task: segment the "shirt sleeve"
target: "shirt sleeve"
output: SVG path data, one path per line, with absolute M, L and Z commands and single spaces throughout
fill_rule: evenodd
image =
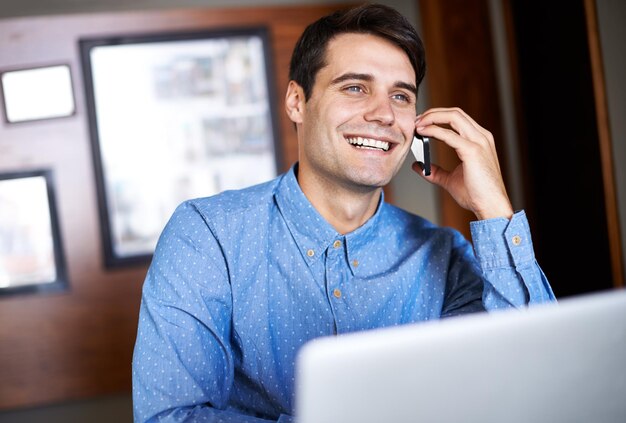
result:
M 161 235 L 143 286 L 137 334 L 132 364 L 134 422 L 182 422 L 187 421 L 257 423 L 269 421 L 238 413 L 228 406 L 234 375 L 233 351 L 230 343 L 232 302 L 226 261 L 218 243 L 199 213 L 188 202 L 177 209 Z M 289 416 L 281 416 L 279 422 L 291 421 Z
M 499 218 L 471 222 L 470 226 L 474 249 L 477 258 L 485 281 L 482 296 L 482 302 L 485 309 L 490 310 L 515 307 L 522 307 L 526 305 L 555 301 L 555 297 L 544 273 L 537 262 L 535 256 L 528 221 L 524 211 L 517 211 L 511 219 Z

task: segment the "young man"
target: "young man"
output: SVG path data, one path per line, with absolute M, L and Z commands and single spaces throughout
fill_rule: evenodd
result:
M 417 92 L 425 70 L 423 46 L 413 27 L 397 11 L 381 5 L 367 5 L 325 17 L 306 28 L 293 53 L 285 102 L 287 114 L 297 127 L 299 158 L 290 171 L 265 184 L 183 203 L 174 213 L 160 239 L 144 284 L 137 339 L 133 361 L 133 391 L 135 420 L 240 422 L 289 421 L 293 410 L 294 360 L 303 343 L 316 337 L 408 323 L 485 310 L 513 307 L 554 300 L 549 284 L 535 260 L 527 221 L 523 212 L 514 213 L 504 187 L 491 134 L 459 109 L 431 109 L 416 117 Z M 435 165 L 427 180 L 442 187 L 478 218 L 471 226 L 474 247 L 455 230 L 439 227 L 384 202 L 382 187 L 392 179 L 407 156 L 415 131 L 454 148 L 462 162 L 450 172 Z

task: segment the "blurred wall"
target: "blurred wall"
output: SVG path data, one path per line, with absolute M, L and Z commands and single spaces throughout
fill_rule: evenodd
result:
M 626 267 L 626 165 L 626 104 L 626 80 L 623 75 L 626 68 L 626 2 L 619 0 L 596 0 L 599 32 L 603 59 L 610 128 L 612 138 L 613 158 L 619 215 L 623 259 L 624 267 Z
M 626 89 L 622 74 L 626 64 L 626 48 L 624 48 L 626 15 L 626 2 L 619 0 L 597 0 L 600 34 L 602 45 L 612 139 L 621 226 L 621 235 L 624 258 L 626 264 L 626 177 L 626 167 L 620 165 L 626 161 Z M 82 0 L 78 2 L 71 0 L 2 0 L 0 11 L 0 28 L 6 20 L 16 17 L 81 13 L 91 13 L 134 10 L 163 9 L 193 7 L 232 7 L 307 4 L 340 4 L 345 2 L 339 1 L 270 0 L 262 2 L 255 0 L 216 0 L 212 1 L 188 0 Z M 129 393 L 49 406 L 29 410 L 0 412 L 0 422 L 75 421 L 131 421 Z M 420 214 L 434 221 L 438 221 L 438 203 L 436 191 L 411 173 L 407 164 L 393 181 L 392 188 L 394 202 L 402 207 Z M 420 30 L 418 1 L 387 0 L 381 2 L 395 7 L 408 17 Z M 497 0 L 492 0 L 491 5 L 494 23 L 494 34 L 498 34 L 499 17 Z M 425 108 L 429 101 L 425 83 L 421 90 L 420 109 Z M 505 89 L 500 101 L 504 109 L 512 106 Z M 512 198 L 517 199 L 516 182 L 512 182 Z M 507 52 L 496 49 L 496 54 L 501 55 Z M 506 87 L 506 81 L 500 81 L 501 87 Z M 0 156 L 3 147 L 0 139 Z M 90 161 L 82 166 L 92 166 Z M 575 202 L 570 206 L 575 209 Z M 96 198 L 88 198 L 90 202 Z M 500 72 L 507 71 L 504 67 Z

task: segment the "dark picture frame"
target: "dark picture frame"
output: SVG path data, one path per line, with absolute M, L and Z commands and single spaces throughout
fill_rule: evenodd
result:
M 14 294 L 65 291 L 68 287 L 67 273 L 55 199 L 52 170 L 47 169 L 34 170 L 5 173 L 0 174 L 0 296 Z
M 97 188 L 105 268 L 149 263 L 161 231 L 177 205 L 186 199 L 214 195 L 224 190 L 241 188 L 273 179 L 280 168 L 279 128 L 275 110 L 273 76 L 268 31 L 264 26 L 203 31 L 115 36 L 78 40 L 85 85 L 86 101 Z

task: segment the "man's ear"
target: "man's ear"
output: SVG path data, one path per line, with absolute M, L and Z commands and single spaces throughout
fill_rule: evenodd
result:
M 285 107 L 287 114 L 291 121 L 297 124 L 302 122 L 305 106 L 305 102 L 304 93 L 302 87 L 294 81 L 290 80 L 288 86 L 285 99 Z

